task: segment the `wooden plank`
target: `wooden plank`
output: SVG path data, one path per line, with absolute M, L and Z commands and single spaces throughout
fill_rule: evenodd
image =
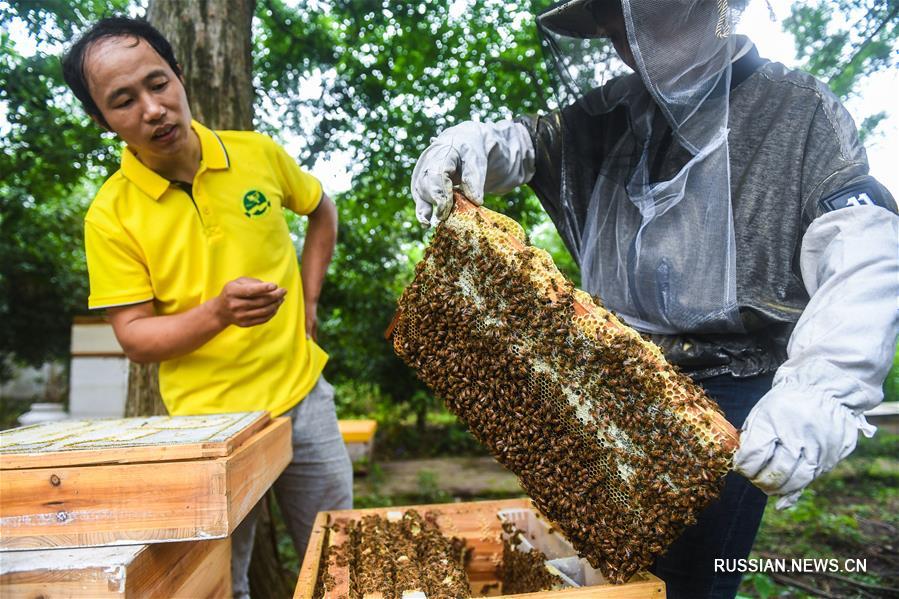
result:
M 0 596 L 11 599 L 24 599 L 65 597 L 98 599 L 108 597 L 123 597 L 127 570 L 140 552 L 146 551 L 148 545 L 139 545 L 134 547 L 47 550 L 0 553 Z
M 666 596 L 664 583 L 658 578 L 653 581 L 645 581 L 615 585 L 611 584 L 578 588 L 510 595 L 501 595 L 498 599 L 529 599 L 550 597 L 562 599 L 587 599 L 591 598 L 628 599 L 664 599 Z
M 333 552 L 350 540 L 341 526 L 346 523 L 346 518 L 338 517 L 331 520 L 332 526 L 335 524 L 341 525 L 339 530 L 332 528 L 329 533 L 329 539 L 328 543 L 331 550 L 332 554 L 329 558 L 328 570 L 332 577 L 333 585 L 331 589 L 326 589 L 324 595 L 323 599 L 348 599 L 350 590 L 350 570 L 348 564 L 343 566 L 336 564 Z
M 502 557 L 501 525 L 496 515 L 501 509 L 534 508 L 528 498 L 520 499 L 481 501 L 477 502 L 377 508 L 357 510 L 345 510 L 322 513 L 318 515 L 311 540 L 300 571 L 294 599 L 311 599 L 317 578 L 320 557 L 324 543 L 326 523 L 341 519 L 360 520 L 364 515 L 375 514 L 389 518 L 391 513 L 414 509 L 423 514 L 430 512 L 437 512 L 437 524 L 446 535 L 465 539 L 467 546 L 472 548 L 472 556 L 467 569 L 473 593 L 480 591 L 486 586 L 497 584 L 496 568 Z M 664 582 L 649 573 L 641 573 L 624 585 L 605 585 L 517 595 L 499 595 L 508 599 L 544 597 L 574 598 L 603 597 L 618 599 L 663 599 L 665 595 Z M 334 589 L 330 596 L 340 597 L 340 590 Z M 344 569 L 348 577 L 349 568 L 338 569 L 342 577 Z M 339 544 L 341 540 L 337 539 L 332 542 Z M 336 570 L 330 569 L 332 577 Z M 490 594 L 496 595 L 498 588 Z M 345 591 L 342 596 L 348 597 Z
M 328 529 L 329 515 L 325 512 L 319 512 L 316 516 L 307 546 L 306 552 L 302 562 L 294 597 L 298 598 L 306 596 L 312 597 L 321 561 L 324 545 L 328 540 Z
M 0 432 L 0 470 L 96 464 L 117 464 L 179 460 L 227 456 L 238 446 L 266 425 L 270 419 L 268 412 L 259 412 L 190 416 L 161 416 L 134 418 L 70 420 L 37 424 Z
M 196 542 L 165 543 L 149 546 L 155 549 L 174 545 L 186 547 L 176 555 L 174 551 L 165 552 L 161 550 L 151 551 L 143 562 L 139 571 L 135 573 L 133 583 L 128 585 L 126 598 L 156 597 L 179 597 L 200 599 L 231 596 L 231 538 L 213 540 Z
M 236 450 L 229 458 L 227 464 L 227 507 L 229 518 L 229 523 L 233 523 L 228 535 L 256 504 L 292 460 L 292 431 L 291 422 L 288 417 L 281 417 L 274 420 L 271 425 Z
M 221 597 L 222 578 L 230 592 L 230 539 L 195 542 L 182 542 L 107 548 L 87 548 L 7 552 L 0 555 L 0 595 L 13 599 L 32 599 L 39 596 L 48 599 L 64 597 L 97 599 L 119 597 Z
M 203 540 L 228 536 L 278 476 L 291 457 L 291 430 L 289 418 L 279 418 L 253 436 L 228 457 L 167 462 L 34 468 L 4 471 L 0 481 L 0 550 L 114 545 L 182 540 Z

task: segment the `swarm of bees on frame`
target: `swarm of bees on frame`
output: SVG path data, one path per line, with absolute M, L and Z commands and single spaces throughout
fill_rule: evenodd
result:
M 560 577 L 549 569 L 546 564 L 547 556 L 534 547 L 528 552 L 518 550 L 518 546 L 522 543 L 525 533 L 517 528 L 510 522 L 504 522 L 501 527 L 506 534 L 504 538 L 502 560 L 497 569 L 498 578 L 501 582 L 502 593 L 507 595 L 512 594 L 536 592 L 559 589 L 566 586 Z
M 332 550 L 333 554 L 325 556 L 325 564 L 332 563 L 350 569 L 350 585 L 348 599 L 359 598 L 395 599 L 424 596 L 433 599 L 463 599 L 471 596 L 465 565 L 469 552 L 462 540 L 445 536 L 437 524 L 435 513 L 422 514 L 414 510 L 407 510 L 398 520 L 375 515 L 367 515 L 358 520 L 346 520 L 333 525 L 346 534 L 347 541 Z M 334 586 L 330 576 L 324 577 L 320 574 L 321 584 L 316 590 L 315 597 L 322 597 Z
M 536 506 L 565 535 L 582 557 L 612 582 L 621 583 L 653 562 L 710 501 L 717 497 L 736 448 L 736 433 L 698 386 L 665 362 L 661 351 L 561 275 L 546 252 L 528 245 L 520 225 L 504 216 L 472 205 L 457 194 L 455 210 L 437 229 L 411 284 L 404 290 L 391 331 L 394 350 L 506 468 L 515 473 Z

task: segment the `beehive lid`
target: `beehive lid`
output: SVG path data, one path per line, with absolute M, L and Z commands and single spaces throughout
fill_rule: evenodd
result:
M 339 428 L 344 442 L 349 443 L 357 443 L 368 442 L 374 437 L 377 427 L 377 422 L 374 420 L 366 420 L 339 420 Z
M 99 464 L 113 464 L 213 458 L 226 456 L 252 435 L 263 428 L 271 419 L 266 411 L 256 412 L 187 416 L 161 416 L 115 419 L 94 419 L 72 420 L 42 423 L 0 432 L 0 470 Z

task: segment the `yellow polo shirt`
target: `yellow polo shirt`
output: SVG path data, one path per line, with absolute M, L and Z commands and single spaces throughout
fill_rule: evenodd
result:
M 191 124 L 201 143 L 202 160 L 191 189 L 194 197 L 143 165 L 128 148 L 123 149 L 121 167 L 99 190 L 85 217 L 85 241 L 90 283 L 89 308 L 96 309 L 152 301 L 159 316 L 184 312 L 218 295 L 227 282 L 245 276 L 276 283 L 287 290 L 286 299 L 275 316 L 265 324 L 246 328 L 231 325 L 191 354 L 161 363 L 159 373 L 161 393 L 169 412 L 175 415 L 267 410 L 276 416 L 288 411 L 312 389 L 324 366 L 328 355 L 305 335 L 303 293 L 297 257 L 283 213 L 284 208 L 306 215 L 316 208 L 323 193 L 319 181 L 301 169 L 281 147 L 262 133 L 237 131 L 211 131 L 195 121 Z

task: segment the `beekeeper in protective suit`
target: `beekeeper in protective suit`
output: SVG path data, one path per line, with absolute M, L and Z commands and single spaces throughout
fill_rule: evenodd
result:
M 868 172 L 867 159 L 851 117 L 827 87 L 810 76 L 761 58 L 749 38 L 730 32 L 742 6 L 727 0 L 579 0 L 557 3 L 536 18 L 558 85 L 560 111 L 496 123 L 466 122 L 443 131 L 422 154 L 413 172 L 412 189 L 419 221 L 435 225 L 450 212 L 453 184 L 479 205 L 485 193 L 501 193 L 526 183 L 533 188 L 580 268 L 583 288 L 602 297 L 605 305 L 664 349 L 666 357 L 701 384 L 743 433 L 734 464 L 722 494 L 657 562 L 654 571 L 667 582 L 669 597 L 733 597 L 741 574 L 715 571 L 714 559 L 747 557 L 765 507 L 765 494 L 779 496 L 778 508 L 793 505 L 804 487 L 855 449 L 858 431 L 870 436 L 874 432 L 861 413 L 879 403 L 899 331 L 899 219 L 894 199 Z

